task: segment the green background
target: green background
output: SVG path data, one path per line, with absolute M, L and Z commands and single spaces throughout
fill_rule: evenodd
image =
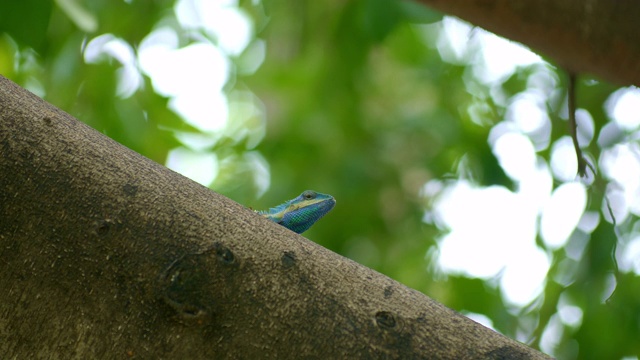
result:
M 558 313 L 558 303 L 563 296 L 584 312 L 578 327 L 561 325 L 552 354 L 562 359 L 615 359 L 640 354 L 640 280 L 635 273 L 617 274 L 611 256 L 616 239 L 612 225 L 603 220 L 587 239 L 581 259 L 569 259 L 562 248 L 552 252 L 553 262 L 543 294 L 527 307 L 514 309 L 503 304 L 496 282 L 439 273 L 433 261 L 437 238 L 447 231 L 422 221 L 433 200 L 420 193 L 423 185 L 433 178 L 451 182 L 460 177 L 459 166 L 462 158 L 476 185 L 502 185 L 513 190 L 514 184 L 500 167 L 487 141 L 490 129 L 504 118 L 505 109 L 492 98 L 488 88 L 475 81 L 475 91 L 469 90 L 470 63 L 453 64 L 443 61 L 435 46 L 427 46 L 419 24 L 437 27 L 442 15 L 411 2 L 372 0 L 308 2 L 292 1 L 241 2 L 239 6 L 254 20 L 255 36 L 266 42 L 266 59 L 254 74 L 235 74 L 228 90 L 249 89 L 262 102 L 265 116 L 254 123 L 236 124 L 256 133 L 266 128 L 265 137 L 257 144 L 236 133 L 223 135 L 209 150 L 225 161 L 210 188 L 253 209 L 267 208 L 294 197 L 308 188 L 333 195 L 338 201 L 335 209 L 304 235 L 310 239 L 420 291 L 458 311 L 482 314 L 491 319 L 496 330 L 538 348 L 541 335 Z M 116 96 L 118 61 L 85 64 L 81 50 L 85 41 L 108 32 L 136 47 L 161 20 L 172 17 L 173 1 L 56 1 L 0 1 L 0 72 L 120 143 L 164 165 L 169 151 L 180 144 L 173 131 L 196 131 L 166 107 L 169 100 L 155 93 L 149 78 L 144 78 L 145 86 L 127 99 Z M 578 104 L 594 117 L 596 132 L 609 122 L 603 105 L 616 86 L 584 79 L 578 83 Z M 244 156 L 257 150 L 269 165 L 270 187 L 261 197 Z M 529 77 L 535 66 L 521 68 L 500 86 L 508 97 L 526 90 Z M 548 103 L 552 127 L 551 142 L 566 135 L 566 122 L 560 118 L 562 103 Z M 600 211 L 603 188 L 595 185 L 589 191 L 589 210 Z M 610 301 L 603 304 L 599 295 L 614 273 L 618 286 Z M 631 216 L 619 229 L 622 237 L 633 237 L 636 218 Z M 568 261 L 575 281 L 562 285 L 554 280 L 566 276 Z M 566 75 L 554 69 L 562 92 L 566 92 Z M 481 125 L 470 116 L 470 106 L 481 109 Z M 587 152 L 597 159 L 602 149 L 593 144 Z M 548 161 L 550 152 L 548 147 L 537 153 Z

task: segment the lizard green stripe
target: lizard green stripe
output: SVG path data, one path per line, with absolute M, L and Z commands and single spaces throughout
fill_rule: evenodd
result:
M 262 215 L 270 220 L 279 224 L 299 234 L 307 230 L 318 220 L 329 212 L 335 205 L 336 201 L 332 196 L 307 190 L 297 197 L 293 199 L 266 211 L 257 211 Z

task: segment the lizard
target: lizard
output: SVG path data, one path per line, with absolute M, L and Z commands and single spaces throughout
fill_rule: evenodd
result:
M 334 207 L 336 202 L 334 198 L 330 195 L 320 193 L 310 190 L 306 190 L 299 196 L 282 204 L 267 210 L 257 211 L 260 215 L 297 233 L 300 234 L 307 230 L 318 220 L 325 215 Z

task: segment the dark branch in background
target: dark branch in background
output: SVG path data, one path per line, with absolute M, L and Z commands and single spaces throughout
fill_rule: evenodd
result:
M 595 175 L 596 173 L 593 167 L 586 160 L 583 155 L 578 142 L 576 116 L 575 118 L 576 108 L 576 93 L 575 89 L 576 85 L 576 77 L 575 73 L 569 72 L 568 97 L 568 107 L 569 129 L 577 157 L 578 173 L 583 178 L 587 176 L 586 171 L 587 165 Z
M 578 174 L 583 178 L 587 177 L 586 170 L 587 166 L 593 173 L 594 177 L 596 180 L 600 178 L 596 172 L 594 166 L 587 161 L 583 155 L 582 151 L 579 146 L 577 134 L 576 111 L 576 77 L 575 73 L 569 72 L 568 97 L 569 129 L 575 150 L 578 163 Z M 614 268 L 614 276 L 618 279 L 619 270 L 616 256 L 617 242 L 621 235 L 619 232 L 616 219 L 613 212 L 609 198 L 606 192 L 606 185 L 604 185 L 603 192 L 603 196 L 607 210 L 611 218 L 616 240 L 613 245 L 611 255 Z M 615 288 L 614 290 L 606 301 L 609 302 L 615 292 Z
M 445 13 L 453 15 L 491 32 L 526 45 L 534 51 L 551 59 L 556 65 L 577 74 L 585 74 L 623 86 L 632 85 L 640 86 L 640 44 L 637 40 L 640 36 L 640 27 L 636 26 L 640 10 L 640 1 L 630 1 L 593 0 L 588 2 L 577 0 L 566 1 L 544 0 L 418 0 L 426 5 Z

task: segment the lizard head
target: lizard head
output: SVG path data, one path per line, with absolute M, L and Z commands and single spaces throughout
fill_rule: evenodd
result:
M 330 195 L 320 193 L 310 190 L 306 190 L 301 195 L 290 201 L 284 211 L 280 224 L 297 233 L 302 233 L 312 226 L 318 220 L 325 215 L 335 206 L 336 202 L 334 198 Z

